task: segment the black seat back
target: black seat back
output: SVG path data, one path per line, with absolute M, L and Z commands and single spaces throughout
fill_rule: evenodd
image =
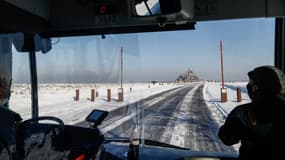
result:
M 8 160 L 12 158 L 13 157 L 10 158 L 9 148 L 7 148 L 7 146 L 4 142 L 0 140 L 0 160 Z
M 104 138 L 100 134 L 99 130 L 97 129 L 86 128 L 73 126 L 65 126 L 63 130 L 58 126 L 60 125 L 50 124 L 31 123 L 27 124 L 19 125 L 17 129 L 17 159 L 22 160 L 39 160 L 37 159 L 46 160 L 73 160 L 79 157 L 85 157 L 82 159 L 95 159 L 100 146 L 103 142 Z
M 96 159 L 96 156 L 100 155 L 100 147 L 104 140 L 104 136 L 100 133 L 99 129 L 95 128 L 87 128 L 75 126 L 65 126 L 62 136 L 59 141 L 57 141 L 58 145 L 55 146 L 60 150 L 63 150 L 69 154 L 68 159 L 72 160 L 76 159 L 80 157 L 85 157 L 82 159 L 91 160 Z
M 18 126 L 17 131 L 17 159 L 22 160 L 39 160 L 37 159 L 46 160 L 54 160 L 63 159 L 63 157 L 67 157 L 64 152 L 59 151 L 55 150 L 55 146 L 54 145 L 58 135 L 59 135 L 60 129 L 58 125 L 50 124 L 30 123 L 28 124 L 23 124 Z
M 20 115 L 6 108 L 0 107 L 0 159 L 3 160 L 10 160 L 14 159 L 14 156 L 16 152 L 16 125 L 21 119 Z

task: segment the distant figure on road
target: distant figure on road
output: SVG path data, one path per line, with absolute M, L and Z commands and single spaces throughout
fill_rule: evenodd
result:
M 283 72 L 277 68 L 272 66 L 261 66 L 248 73 L 249 78 L 249 82 L 247 85 L 248 94 L 252 101 L 251 103 L 238 106 L 230 112 L 224 124 L 220 129 L 218 135 L 225 145 L 232 145 L 241 142 L 241 145 L 239 151 L 239 159 L 246 160 L 285 160 L 285 96 L 285 76 Z

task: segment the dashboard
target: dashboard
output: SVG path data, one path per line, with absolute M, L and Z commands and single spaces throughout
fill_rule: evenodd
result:
M 139 159 L 148 160 L 162 160 L 160 159 L 167 160 L 237 160 L 239 155 L 235 154 L 227 153 L 209 152 L 195 151 L 179 149 L 161 147 L 144 145 L 143 147 L 140 147 L 139 155 Z M 120 144 L 115 144 L 110 143 L 106 144 L 103 144 L 103 149 L 104 151 L 102 159 L 104 160 L 107 159 L 122 160 L 127 159 L 128 145 Z

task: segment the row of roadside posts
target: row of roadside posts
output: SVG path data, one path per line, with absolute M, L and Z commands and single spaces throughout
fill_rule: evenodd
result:
M 99 93 L 94 91 L 96 90 L 95 89 L 91 89 L 91 99 L 90 99 L 93 103 L 95 101 L 95 97 L 98 97 L 99 95 Z M 76 89 L 75 91 L 75 95 L 74 99 L 75 101 L 79 101 L 80 93 L 79 89 Z
M 118 88 L 118 102 L 123 102 L 124 100 L 124 89 L 122 88 Z M 95 91 L 95 89 L 91 89 L 91 96 L 90 101 L 94 102 L 95 101 L 95 97 L 98 97 L 99 95 L 98 91 Z M 76 89 L 75 91 L 75 95 L 74 99 L 75 101 L 79 101 L 80 93 L 79 89 Z M 110 102 L 112 100 L 111 95 L 112 91 L 111 93 L 111 89 L 107 89 L 107 101 Z M 130 87 L 129 90 L 131 92 L 133 91 L 132 87 Z M 151 88 L 149 84 L 148 87 L 149 88 Z
M 124 100 L 124 92 L 123 88 L 118 88 L 118 102 L 123 102 Z M 95 89 L 91 89 L 91 96 L 90 101 L 93 102 L 95 101 L 95 97 L 98 97 L 99 95 L 98 91 L 95 92 Z M 74 99 L 75 101 L 79 101 L 80 93 L 79 89 L 76 89 L 75 91 L 75 95 Z M 112 98 L 111 93 L 111 89 L 107 89 L 107 100 L 109 103 L 112 99 L 111 96 Z M 132 92 L 132 88 L 130 88 L 130 92 Z
M 227 89 L 225 88 L 221 88 L 221 102 L 223 103 L 227 102 Z M 242 100 L 241 92 L 241 88 L 239 86 L 236 90 L 237 100 L 237 102 L 241 102 Z

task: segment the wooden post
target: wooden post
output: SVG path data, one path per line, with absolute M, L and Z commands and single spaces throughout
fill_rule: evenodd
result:
M 221 64 L 222 83 L 221 94 L 221 102 L 224 103 L 222 102 L 227 102 L 227 91 L 225 87 L 224 89 L 224 72 L 223 57 L 222 42 L 221 40 L 220 42 L 220 50 Z
M 121 62 L 120 65 L 121 69 L 120 67 L 121 82 L 120 80 L 121 86 L 118 91 L 118 100 L 119 102 L 123 102 L 124 101 L 123 86 L 123 47 L 121 47 L 120 54 L 120 58 L 121 56 L 120 61 Z
M 98 91 L 96 91 L 96 97 L 100 96 L 99 95 Z
M 107 101 L 110 102 L 111 100 L 111 89 L 107 89 Z
M 124 97 L 123 94 L 124 96 L 123 89 L 123 88 L 119 88 L 118 91 L 118 100 L 119 102 L 123 102 L 124 101 Z
M 242 100 L 241 92 L 241 88 L 239 86 L 237 89 L 237 102 L 241 102 Z
M 91 89 L 91 102 L 94 102 L 95 100 L 95 89 Z
M 224 88 L 224 72 L 223 59 L 223 54 L 222 45 L 222 41 L 220 41 L 220 49 L 221 63 L 221 67 L 222 81 L 222 88 Z
M 227 89 L 225 88 L 221 88 L 221 101 L 222 103 L 227 102 Z
M 4 36 L 0 38 L 0 107 L 9 107 L 9 100 L 11 92 L 12 73 L 12 42 L 9 37 L 6 37 Z
M 79 101 L 79 89 L 76 89 L 75 101 Z
M 120 67 L 120 72 L 121 82 L 120 80 L 121 84 L 121 88 L 123 88 L 122 84 L 123 86 L 123 47 L 121 47 L 120 54 L 121 59 L 120 62 L 121 62 L 120 65 L 121 69 Z

